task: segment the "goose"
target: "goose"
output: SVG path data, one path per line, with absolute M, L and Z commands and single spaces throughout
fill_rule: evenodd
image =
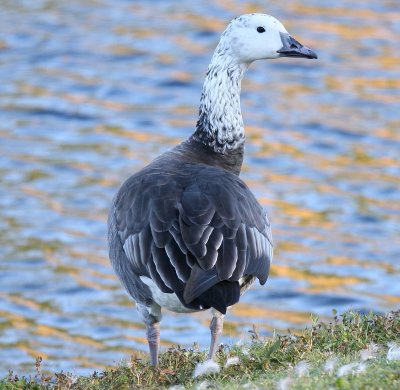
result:
M 193 134 L 185 141 L 163 154 L 123 183 L 113 200 L 108 219 L 109 256 L 116 275 L 136 303 L 138 314 L 145 325 L 151 365 L 158 366 L 161 312 L 162 308 L 179 313 L 187 313 L 211 309 L 211 340 L 208 357 L 212 359 L 216 353 L 218 339 L 223 329 L 223 319 L 228 308 L 238 302 L 241 296 L 257 278 L 262 286 L 267 280 L 273 253 L 273 246 L 270 223 L 264 211 L 248 187 L 239 177 L 243 160 L 245 136 L 240 104 L 241 81 L 250 64 L 255 60 L 288 57 L 318 58 L 316 53 L 298 42 L 289 34 L 281 22 L 269 15 L 253 13 L 240 16 L 231 21 L 223 33 L 214 53 L 206 75 L 200 102 L 199 115 Z

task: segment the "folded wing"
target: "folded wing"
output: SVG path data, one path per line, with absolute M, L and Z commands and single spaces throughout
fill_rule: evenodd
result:
M 205 165 L 186 165 L 172 169 L 170 164 L 167 174 L 161 167 L 149 167 L 131 178 L 124 184 L 115 200 L 113 210 L 116 227 L 126 255 L 135 274 L 150 277 L 162 292 L 176 294 L 187 307 L 196 308 L 204 305 L 200 298 L 210 293 L 210 289 L 219 286 L 227 291 L 232 287 L 230 282 L 237 282 L 245 275 L 257 277 L 263 285 L 267 279 L 272 258 L 272 240 L 269 222 L 264 212 L 246 185 L 235 175 L 221 169 Z

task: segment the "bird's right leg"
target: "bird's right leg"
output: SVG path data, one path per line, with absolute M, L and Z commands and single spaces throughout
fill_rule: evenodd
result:
M 212 309 L 212 313 L 213 317 L 210 324 L 211 338 L 210 351 L 209 349 L 208 359 L 213 359 L 214 356 L 217 348 L 217 343 L 219 338 L 222 333 L 223 327 L 223 321 L 224 315 L 218 311 L 214 309 Z

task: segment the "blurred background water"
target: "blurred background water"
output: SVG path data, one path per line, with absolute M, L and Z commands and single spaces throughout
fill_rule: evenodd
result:
M 0 0 L 0 376 L 12 369 L 20 373 L 33 372 L 35 356 L 42 355 L 46 369 L 88 373 L 127 358 L 136 350 L 147 350 L 142 325 L 131 302 L 114 275 L 108 261 L 106 242 L 106 214 L 113 195 L 122 181 L 164 151 L 188 137 L 193 130 L 205 71 L 221 32 L 231 18 L 246 12 L 267 12 L 279 18 L 296 38 L 319 53 L 319 61 L 285 59 L 253 64 L 243 84 L 242 107 L 247 133 L 247 151 L 242 175 L 270 214 L 276 247 L 272 275 L 265 287 L 255 286 L 227 316 L 223 342 L 233 342 L 243 338 L 255 323 L 263 334 L 310 325 L 310 312 L 323 318 L 331 316 L 333 307 L 340 312 L 349 308 L 381 312 L 400 307 L 400 192 L 400 131 L 400 56 L 397 44 L 400 33 L 400 5 L 398 0 L 365 1 L 357 0 L 316 1 L 310 0 L 277 2 L 221 0 L 206 1 L 50 0 Z M 208 313 L 181 315 L 165 312 L 162 330 L 163 345 L 209 346 Z

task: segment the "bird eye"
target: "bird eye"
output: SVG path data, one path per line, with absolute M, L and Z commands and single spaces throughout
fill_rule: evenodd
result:
M 257 27 L 257 31 L 260 33 L 264 33 L 266 31 L 265 28 L 260 26 L 261 27 Z

